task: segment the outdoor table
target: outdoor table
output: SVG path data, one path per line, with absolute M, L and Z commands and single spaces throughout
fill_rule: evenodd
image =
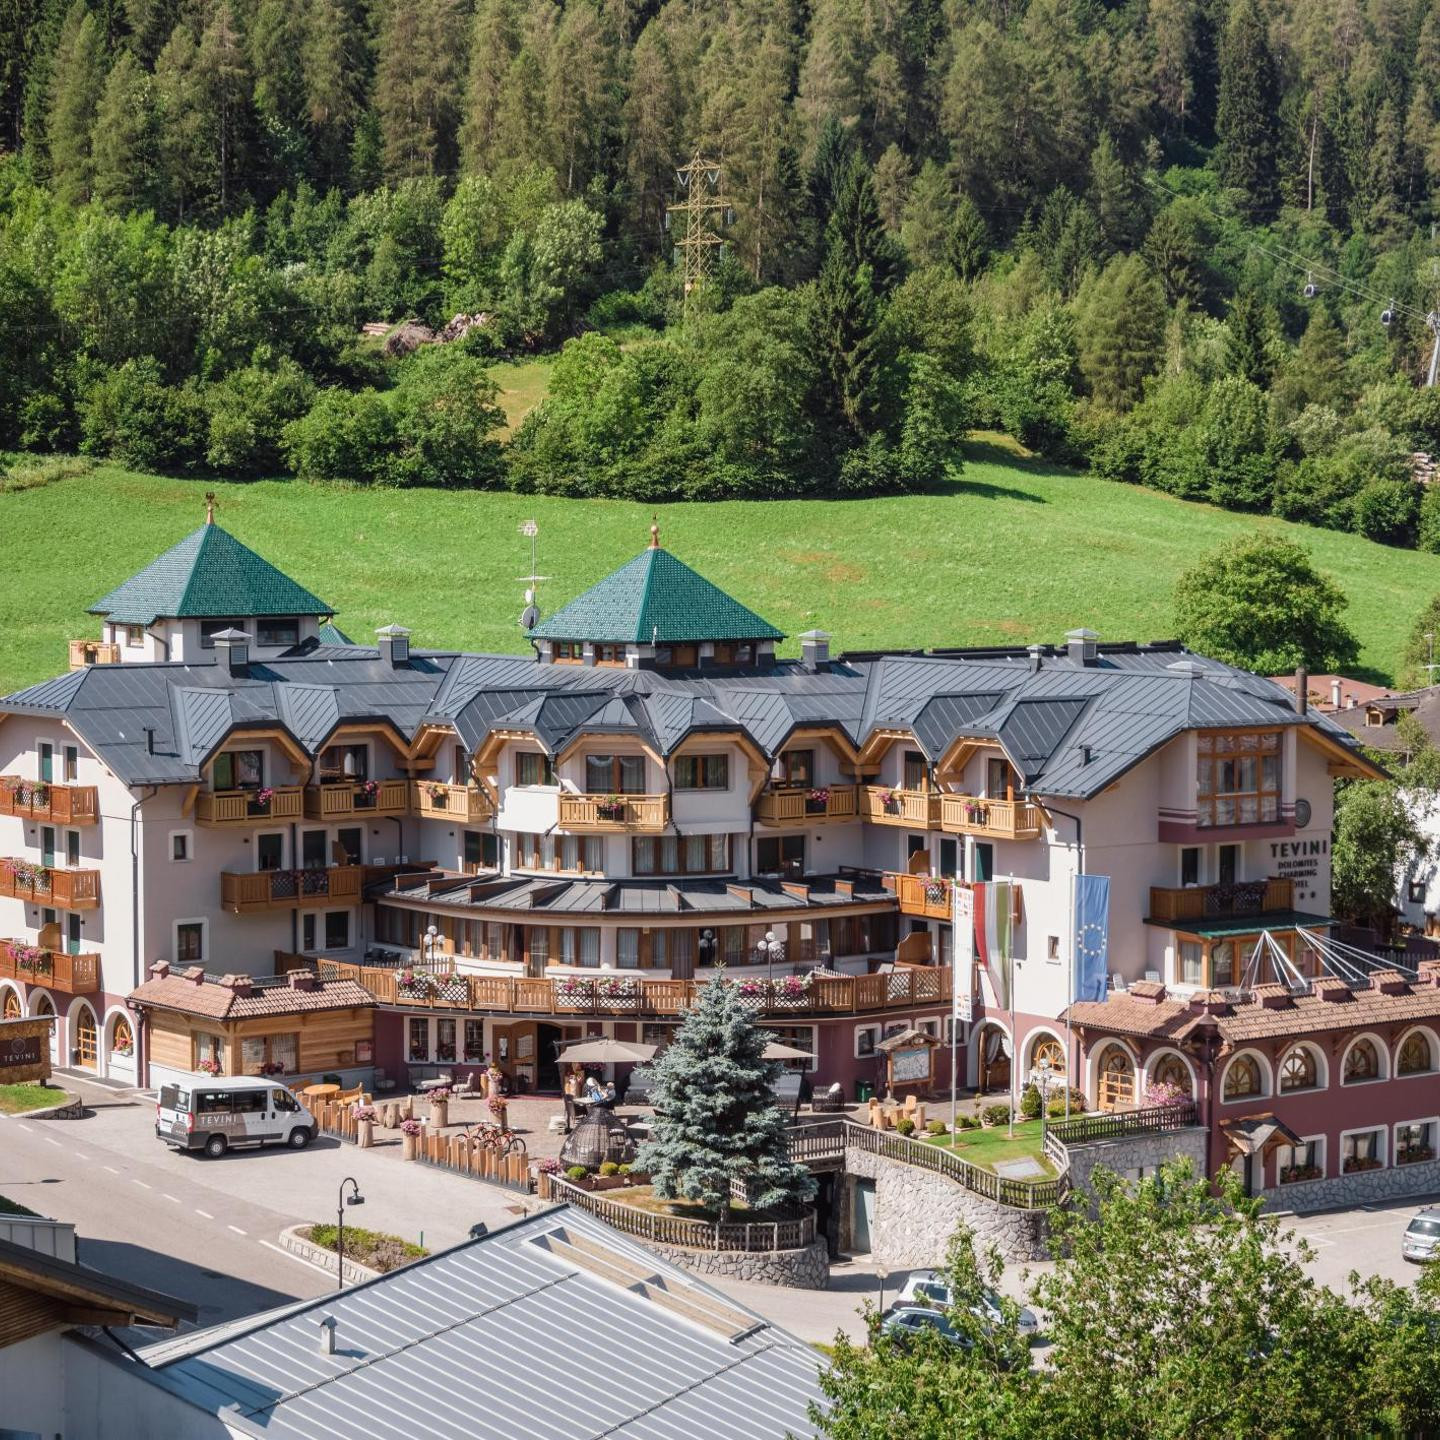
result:
M 314 1084 L 303 1089 L 300 1093 L 306 1098 L 321 1102 L 327 1102 L 340 1093 L 341 1086 L 334 1084 Z

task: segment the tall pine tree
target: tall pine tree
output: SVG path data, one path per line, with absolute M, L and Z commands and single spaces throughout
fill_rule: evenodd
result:
M 77 0 L 66 16 L 56 54 L 46 132 L 53 188 L 58 198 L 71 204 L 84 202 L 91 197 L 93 176 L 92 132 L 105 80 L 103 39 L 98 22 L 82 0 Z
M 1280 81 L 1269 41 L 1265 19 L 1255 0 L 1235 0 L 1225 24 L 1220 50 L 1219 104 L 1216 123 L 1219 167 L 1222 183 L 1240 194 L 1241 205 L 1254 220 L 1265 220 L 1273 214 L 1276 202 L 1276 165 L 1278 142 L 1277 101 Z
M 772 1091 L 782 1066 L 762 1059 L 765 1045 L 773 1037 L 758 1029 L 740 999 L 739 987 L 721 974 L 704 985 L 668 1047 L 652 1067 L 651 1096 L 656 1111 L 653 1137 L 641 1148 L 636 1165 L 650 1173 L 657 1196 L 697 1203 L 710 1215 L 722 1218 L 729 1209 L 732 1180 L 746 1185 L 754 1208 L 765 1210 L 810 1200 L 816 1184 L 804 1166 L 790 1161 L 786 1143 L 786 1118 Z
M 117 210 L 143 209 L 156 203 L 156 180 L 155 127 L 151 80 L 132 53 L 122 49 L 109 73 L 97 112 L 93 138 L 94 198 Z

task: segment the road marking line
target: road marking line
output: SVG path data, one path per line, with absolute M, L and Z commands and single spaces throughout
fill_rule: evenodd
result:
M 265 1239 L 260 1239 L 259 1243 L 295 1261 L 329 1276 L 335 1279 L 335 1272 Z
M 140 1187 L 149 1190 L 154 1188 L 145 1182 L 132 1177 L 132 1183 L 133 1183 Z
M 247 1235 L 248 1232 L 230 1223 L 227 1228 L 242 1236 Z
M 173 1203 L 179 1204 L 182 1203 L 180 1199 L 166 1192 L 162 1192 L 162 1197 Z
M 52 1137 L 47 1136 L 43 1138 L 47 1141 L 46 1142 L 59 1147 L 60 1147 L 62 1143 Z
M 210 1213 L 196 1207 L 195 1213 L 207 1219 L 213 1220 L 214 1216 Z
M 88 1161 L 90 1157 L 79 1150 L 74 1150 L 72 1153 L 78 1158 L 84 1161 Z
M 17 1121 L 18 1128 L 19 1128 L 29 1133 L 33 1133 L 33 1128 L 29 1125 Z
M 103 1168 L 108 1172 L 115 1175 L 119 1175 L 121 1173 L 118 1169 L 104 1164 Z

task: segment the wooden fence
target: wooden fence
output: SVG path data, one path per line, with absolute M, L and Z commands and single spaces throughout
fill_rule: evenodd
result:
M 1166 1132 L 1193 1127 L 1198 1123 L 1196 1107 L 1193 1102 L 1135 1110 L 1106 1112 L 1076 1116 L 1070 1119 L 1050 1122 L 1047 1133 L 1064 1146 L 1108 1140 L 1137 1134 Z
M 814 1242 L 817 1233 L 814 1212 L 788 1220 L 714 1223 L 658 1214 L 611 1200 L 603 1195 L 583 1189 L 558 1176 L 541 1176 L 541 1198 L 568 1203 L 588 1211 L 623 1233 L 652 1244 L 675 1245 L 697 1250 L 747 1252 L 800 1249 Z
M 528 1193 L 532 1188 L 528 1157 L 522 1154 L 501 1153 L 483 1146 L 469 1144 L 462 1130 L 438 1131 L 426 1126 L 417 1138 L 416 1161 L 460 1174 L 470 1178 Z M 353 1115 L 351 1105 L 321 1104 L 313 1110 L 321 1133 L 348 1143 L 358 1143 L 359 1123 Z

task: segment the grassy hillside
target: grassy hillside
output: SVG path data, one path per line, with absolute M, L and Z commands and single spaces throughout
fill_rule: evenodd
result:
M 1107 638 L 1156 638 L 1174 633 L 1170 594 L 1175 575 L 1227 537 L 1264 524 L 1295 534 L 1346 590 L 1368 669 L 1388 677 L 1417 610 L 1440 588 L 1440 557 L 1382 547 L 1353 536 L 1227 513 L 1022 459 L 999 444 L 975 443 L 963 479 L 944 494 L 860 502 L 778 501 L 648 506 L 618 501 L 571 501 L 501 494 L 360 490 L 285 482 L 235 484 L 155 478 L 109 467 L 33 490 L 0 494 L 0 530 L 8 539 L 9 562 L 0 571 L 0 692 L 64 670 L 67 638 L 99 634 L 87 606 L 203 521 L 205 490 L 218 491 L 220 522 L 336 607 L 342 627 L 360 641 L 391 620 L 413 627 L 416 645 L 518 651 L 527 648 L 516 623 L 530 553 L 516 526 L 528 516 L 538 519 L 542 606 L 552 610 L 644 547 L 654 512 L 666 545 L 790 634 L 822 625 L 842 648 L 1057 641 L 1068 627 L 1086 623 Z

